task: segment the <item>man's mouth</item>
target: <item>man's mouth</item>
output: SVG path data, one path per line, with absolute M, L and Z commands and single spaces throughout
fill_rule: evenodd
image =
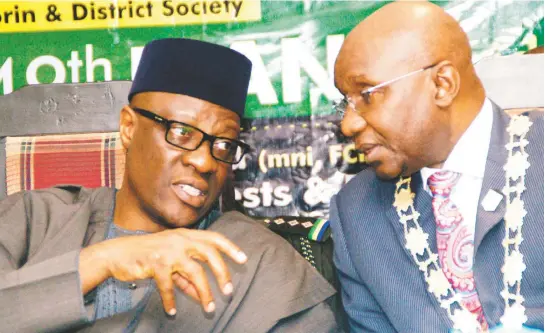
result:
M 180 185 L 181 189 L 187 193 L 192 196 L 200 196 L 204 195 L 204 193 L 198 189 L 190 185 L 185 184 L 181 184 L 183 185 Z
M 366 143 L 364 144 L 357 144 L 356 146 L 359 152 L 360 151 L 365 156 L 365 160 L 369 163 L 372 163 L 376 158 L 375 154 L 379 149 L 381 146 L 378 144 L 374 144 Z
M 370 153 L 374 148 L 378 147 L 378 145 L 374 144 L 361 144 L 363 145 L 358 145 L 357 148 L 360 152 L 366 155 Z
M 174 191 L 180 200 L 190 206 L 195 208 L 199 208 L 203 206 L 205 202 L 207 196 L 207 192 L 203 192 L 195 187 L 188 184 L 175 184 L 171 187 L 173 187 Z

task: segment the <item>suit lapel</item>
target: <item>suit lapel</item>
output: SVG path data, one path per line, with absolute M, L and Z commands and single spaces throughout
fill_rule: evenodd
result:
M 410 252 L 405 246 L 405 242 L 403 226 L 399 221 L 399 217 L 396 210 L 393 206 L 395 190 L 395 181 L 394 183 L 382 186 L 383 192 L 383 199 L 387 201 L 391 208 L 386 211 L 386 215 L 391 222 L 398 240 L 403 248 L 413 266 L 418 272 L 425 287 L 422 292 L 426 294 L 429 298 L 435 309 L 439 317 L 443 319 L 446 325 L 450 325 L 450 320 L 446 311 L 440 305 L 432 293 L 427 292 L 427 284 L 423 273 L 418 268 Z M 420 213 L 419 222 L 424 232 L 429 235 L 428 240 L 431 251 L 437 253 L 435 226 L 435 219 L 433 213 L 431 201 L 431 196 L 423 189 L 422 178 L 419 171 L 411 176 L 411 191 L 415 193 L 414 204 L 415 209 Z
M 414 205 L 415 209 L 420 213 L 419 222 L 422 228 L 429 236 L 428 241 L 433 252 L 437 252 L 435 229 L 435 222 L 431 202 L 431 197 L 423 188 L 421 174 L 418 172 L 411 176 L 411 188 L 414 194 L 415 192 Z M 395 181 L 381 186 L 383 193 L 383 199 L 388 203 L 390 208 L 386 211 L 386 215 L 391 223 L 396 233 L 399 242 L 413 262 L 412 254 L 405 247 L 405 242 L 403 226 L 399 220 L 399 216 L 396 210 L 393 206 L 395 191 Z
M 431 195 L 424 190 L 422 178 L 421 174 L 419 172 L 413 175 L 412 180 L 411 188 L 415 195 L 414 205 L 416 210 L 420 213 L 419 222 L 424 232 L 426 232 L 429 236 L 428 240 L 431 250 L 435 253 L 437 253 L 436 235 L 436 231 L 435 218 L 433 212 L 432 203 L 432 199 Z
M 507 158 L 507 153 L 505 145 L 508 141 L 508 137 L 505 129 L 509 121 L 509 116 L 502 110 L 497 105 L 493 104 L 494 111 L 492 131 L 483 181 L 478 204 L 475 232 L 474 249 L 474 256 L 487 233 L 495 226 L 502 221 L 505 213 L 505 198 L 502 199 L 494 211 L 486 211 L 482 205 L 482 201 L 491 190 L 501 194 L 505 183 L 505 174 L 503 167 Z M 421 176 L 419 172 L 412 175 L 411 188 L 415 196 L 414 204 L 415 208 L 420 214 L 419 221 L 422 228 L 429 236 L 428 241 L 433 252 L 437 254 L 437 249 L 435 227 L 435 220 L 431 203 L 431 196 L 423 189 Z M 399 217 L 395 209 L 392 205 L 394 199 L 395 187 L 395 182 L 390 185 L 383 186 L 383 197 L 389 204 L 391 208 L 387 210 L 386 215 L 392 224 L 397 236 L 398 240 L 405 250 L 411 261 L 413 261 L 411 254 L 405 247 L 405 242 L 402 224 L 399 221 Z M 444 314 L 438 303 L 434 301 L 433 303 L 436 307 L 438 312 Z
M 487 211 L 483 208 L 482 203 L 487 194 L 491 191 L 495 191 L 503 196 L 502 191 L 505 184 L 505 172 L 503 168 L 507 159 L 507 152 L 505 145 L 508 141 L 508 137 L 505 129 L 509 121 L 509 116 L 502 110 L 497 105 L 493 104 L 494 112 L 493 124 L 484 177 L 478 204 L 475 233 L 474 246 L 474 256 L 487 233 L 495 226 L 502 221 L 505 213 L 506 205 L 504 196 L 494 211 Z
M 503 169 L 507 156 L 505 145 L 508 139 L 505 129 L 509 121 L 509 116 L 494 103 L 494 114 L 492 130 L 484 177 L 478 205 L 474 247 L 475 253 L 486 235 L 493 227 L 502 221 L 505 211 L 505 197 L 499 204 L 494 211 L 486 212 L 482 206 L 482 201 L 491 189 L 501 194 L 505 181 L 505 173 Z M 420 213 L 419 222 L 422 228 L 429 236 L 428 240 L 431 250 L 437 254 L 435 219 L 433 213 L 431 196 L 423 189 L 421 174 L 418 172 L 412 175 L 411 188 L 415 194 L 414 205 L 416 210 Z M 395 182 L 386 182 L 381 186 L 383 199 L 390 205 L 385 214 L 395 230 L 397 238 L 410 260 L 414 262 L 411 254 L 405 247 L 403 226 L 399 221 L 399 217 L 393 205 L 395 190 Z M 446 323 L 450 323 L 446 311 L 442 309 L 432 294 L 424 290 L 429 297 L 440 317 L 444 319 Z M 425 276 L 421 274 L 423 281 Z
M 394 206 L 393 205 L 397 179 L 393 181 L 384 182 L 381 187 L 383 200 L 387 203 L 387 208 L 385 214 L 392 225 L 393 228 L 397 237 L 396 237 L 398 241 L 411 261 L 413 260 L 411 254 L 405 247 L 405 242 L 403 226 L 399 220 L 399 216 Z

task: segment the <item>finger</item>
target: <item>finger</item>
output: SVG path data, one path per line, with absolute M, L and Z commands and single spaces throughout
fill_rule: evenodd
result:
M 172 278 L 177 287 L 184 293 L 199 303 L 200 303 L 200 299 L 196 289 L 195 288 L 188 280 L 177 273 L 172 274 Z
M 176 314 L 176 308 L 173 287 L 172 272 L 168 269 L 164 268 L 162 269 L 156 270 L 154 277 L 163 303 L 164 308 L 167 313 L 172 316 Z
M 231 277 L 227 266 L 224 260 L 218 251 L 213 247 L 199 244 L 195 244 L 194 252 L 196 250 L 196 255 L 192 256 L 199 260 L 205 262 L 209 265 L 217 280 L 220 288 L 225 295 L 231 295 L 233 291 L 233 286 L 231 282 Z
M 247 261 L 247 257 L 245 253 L 236 245 L 231 241 L 224 236 L 220 234 L 215 232 L 208 231 L 206 232 L 195 233 L 192 237 L 199 239 L 201 239 L 211 244 L 219 250 L 227 255 L 233 259 L 236 263 L 242 264 Z
M 200 264 L 192 260 L 185 260 L 181 265 L 181 269 L 177 271 L 180 275 L 188 280 L 194 286 L 196 290 L 203 308 L 207 312 L 212 312 L 215 310 L 215 306 L 209 284 L 203 268 Z

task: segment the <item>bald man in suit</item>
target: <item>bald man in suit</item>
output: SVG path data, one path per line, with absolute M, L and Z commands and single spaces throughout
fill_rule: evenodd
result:
M 344 97 L 337 107 L 342 116 L 341 131 L 353 139 L 357 148 L 365 154 L 369 167 L 356 176 L 332 199 L 330 217 L 335 243 L 335 260 L 342 287 L 343 304 L 350 318 L 351 330 L 357 332 L 449 332 L 484 332 L 490 329 L 507 332 L 536 329 L 543 330 L 543 112 L 530 112 L 512 119 L 487 96 L 471 62 L 471 49 L 466 35 L 456 21 L 438 6 L 425 2 L 395 2 L 381 8 L 361 23 L 347 36 L 335 64 L 335 84 Z

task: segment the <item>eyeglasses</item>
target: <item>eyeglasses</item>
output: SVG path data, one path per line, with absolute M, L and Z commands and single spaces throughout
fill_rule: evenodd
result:
M 242 157 L 250 150 L 250 146 L 243 142 L 237 140 L 210 135 L 195 127 L 185 123 L 166 119 L 150 111 L 132 106 L 132 109 L 141 115 L 158 123 L 166 127 L 165 139 L 167 143 L 182 149 L 189 151 L 194 151 L 198 149 L 204 141 L 208 141 L 210 144 L 211 155 L 217 160 L 230 164 L 235 164 L 241 161 Z
M 371 104 L 371 95 L 378 89 L 403 79 L 424 71 L 431 68 L 435 67 L 438 63 L 436 63 L 429 66 L 416 70 L 395 78 L 366 89 L 360 92 L 360 97 L 359 101 L 355 101 L 349 97 L 344 97 L 339 101 L 333 103 L 333 108 L 340 117 L 343 118 L 347 107 L 350 106 L 355 112 L 363 102 L 366 106 Z

